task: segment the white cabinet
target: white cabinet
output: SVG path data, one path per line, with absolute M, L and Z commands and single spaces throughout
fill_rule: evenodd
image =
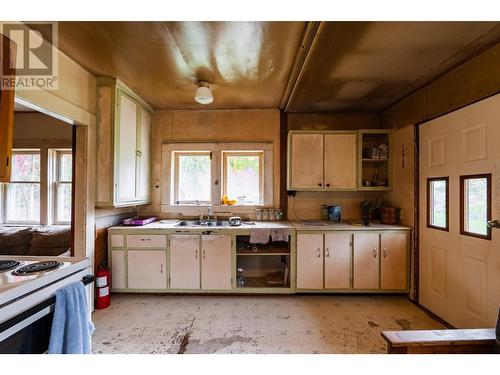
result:
M 201 285 L 202 289 L 231 289 L 231 265 L 232 243 L 230 235 L 202 235 L 202 266 Z
M 167 287 L 166 266 L 166 251 L 160 250 L 131 250 L 127 251 L 128 289 L 164 289 Z
M 98 81 L 98 107 L 97 144 L 96 207 L 121 207 L 150 203 L 150 178 L 151 108 L 139 97 L 119 80 L 100 77 Z
M 349 289 L 351 284 L 351 254 L 352 234 L 348 232 L 342 232 L 331 232 L 324 235 L 325 248 L 324 253 L 324 268 L 325 278 L 324 285 L 326 289 Z
M 353 285 L 355 289 L 379 289 L 379 233 L 356 233 L 354 236 L 354 250 L 353 248 L 354 272 Z
M 323 234 L 297 234 L 297 288 L 302 289 L 323 289 Z
M 407 256 L 407 233 L 381 233 L 381 289 L 397 290 L 406 289 L 407 287 L 407 265 L 408 261 Z
M 122 289 L 126 288 L 125 259 L 125 250 L 111 250 L 110 255 L 111 253 L 111 263 L 112 267 L 111 272 L 111 288 L 116 289 Z
M 288 190 L 319 190 L 323 191 L 338 190 L 357 190 L 357 131 L 325 131 L 321 132 L 297 131 L 290 131 L 288 141 L 289 151 L 288 162 Z
M 172 235 L 170 238 L 170 288 L 177 289 L 200 289 L 200 235 Z

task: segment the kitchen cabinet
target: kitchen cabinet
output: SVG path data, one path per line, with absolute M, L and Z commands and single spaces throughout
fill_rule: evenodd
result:
M 297 234 L 297 288 L 302 289 L 323 289 L 323 234 Z
M 202 289 L 232 289 L 231 280 L 232 270 L 231 266 L 232 242 L 230 235 L 202 235 L 201 241 L 202 245 L 201 272 L 201 285 Z
M 120 81 L 116 79 L 100 77 L 98 81 L 97 161 L 96 190 L 96 207 L 121 207 L 148 204 L 150 200 L 150 177 L 151 107 Z
M 126 288 L 125 260 L 125 250 L 111 250 L 111 262 L 112 266 L 111 273 L 111 289 L 122 289 Z
M 354 233 L 353 248 L 353 254 L 354 270 L 353 285 L 354 289 L 379 289 L 379 233 Z
M 395 290 L 406 289 L 407 285 L 407 273 L 406 271 L 408 266 L 407 251 L 407 237 L 406 233 L 381 233 L 381 288 Z
M 0 177 L 0 182 L 10 182 L 11 172 L 11 162 L 13 142 L 14 124 L 14 107 L 15 89 L 10 90 L 0 90 Z M 2 73 L 8 76 L 14 76 L 15 70 L 11 67 L 16 65 L 12 63 L 16 55 L 16 45 L 9 39 L 5 36 L 1 34 L 0 43 L 0 66 Z
M 348 232 L 331 232 L 324 235 L 325 244 L 324 257 L 324 268 L 325 278 L 324 287 L 327 289 L 348 289 L 351 285 L 351 256 L 352 234 Z
M 289 136 L 288 179 L 288 190 L 317 190 L 322 191 L 345 190 L 357 190 L 357 131 L 324 131 L 320 132 L 306 131 L 290 131 Z
M 131 250 L 127 251 L 128 289 L 164 289 L 167 287 L 166 266 L 166 251 L 160 250 Z
M 200 289 L 200 235 L 170 235 L 170 288 L 177 289 Z
M 358 130 L 359 137 L 358 141 L 359 145 L 358 154 L 358 190 L 381 191 L 387 191 L 392 189 L 392 146 L 391 131 L 383 129 L 369 129 L 367 130 Z

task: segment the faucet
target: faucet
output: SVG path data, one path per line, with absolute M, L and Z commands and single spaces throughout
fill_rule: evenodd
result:
M 210 221 L 210 219 L 213 215 L 213 211 L 212 206 L 210 203 L 208 206 L 207 221 Z

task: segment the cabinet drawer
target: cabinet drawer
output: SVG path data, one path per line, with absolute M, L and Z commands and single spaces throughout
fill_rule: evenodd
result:
M 166 235 L 127 235 L 127 248 L 166 248 Z
M 122 235 L 111 235 L 111 247 L 116 248 L 120 248 L 124 247 L 124 236 Z

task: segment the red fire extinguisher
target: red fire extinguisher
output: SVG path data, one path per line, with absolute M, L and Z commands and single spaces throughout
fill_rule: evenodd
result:
M 109 288 L 110 280 L 110 272 L 109 268 L 101 265 L 98 270 L 96 274 L 96 283 L 95 281 L 96 289 L 96 309 L 103 309 L 107 308 L 110 304 L 110 292 Z

